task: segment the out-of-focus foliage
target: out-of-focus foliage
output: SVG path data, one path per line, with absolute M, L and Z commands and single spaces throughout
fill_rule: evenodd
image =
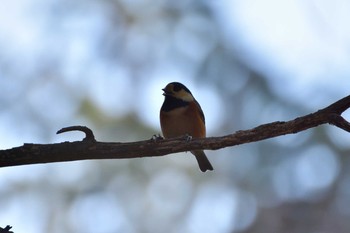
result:
M 190 88 L 206 114 L 208 135 L 222 135 L 277 120 L 288 120 L 321 108 L 348 94 L 349 79 L 338 79 L 350 74 L 345 70 L 329 69 L 330 75 L 335 75 L 333 83 L 306 75 L 305 79 L 310 78 L 309 85 L 304 84 L 291 73 L 276 61 L 276 70 L 272 69 L 268 57 L 263 60 L 244 46 L 237 27 L 245 20 L 227 1 L 106 0 L 102 1 L 6 0 L 0 27 L 0 133 L 2 149 L 18 146 L 25 142 L 42 143 L 81 140 L 82 134 L 54 135 L 58 129 L 71 125 L 86 125 L 93 129 L 99 141 L 133 141 L 147 139 L 160 131 L 158 123 L 159 109 L 163 100 L 161 89 L 170 81 L 181 81 Z M 349 232 L 350 170 L 348 134 L 331 126 L 323 126 L 301 133 L 232 148 L 207 152 L 215 170 L 204 174 L 200 172 L 193 157 L 189 153 L 162 157 L 126 160 L 91 161 L 24 166 L 0 169 L 0 226 L 13 225 L 14 232 L 82 232 L 86 233 L 133 232 L 209 232 Z M 271 36 L 272 28 L 278 25 L 279 18 L 275 18 L 276 24 L 264 29 L 266 37 Z M 341 42 L 349 46 L 349 39 Z M 307 11 L 312 16 L 313 10 Z

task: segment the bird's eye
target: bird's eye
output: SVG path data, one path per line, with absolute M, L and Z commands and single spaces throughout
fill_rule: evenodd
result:
M 173 87 L 173 91 L 177 92 L 181 90 L 181 87 L 177 85 L 174 85 Z

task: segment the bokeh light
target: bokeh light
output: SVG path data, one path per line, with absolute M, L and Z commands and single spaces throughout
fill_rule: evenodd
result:
M 40 0 L 4 0 L 0 9 L 0 132 L 1 150 L 29 143 L 52 143 L 81 140 L 83 135 L 75 132 L 55 135 L 60 128 L 73 125 L 85 125 L 92 128 L 98 140 L 120 142 L 145 140 L 160 132 L 159 111 L 163 101 L 162 90 L 168 82 L 183 82 L 192 92 L 206 114 L 207 136 L 219 136 L 273 121 L 286 121 L 320 109 L 349 94 L 350 78 L 350 30 L 348 26 L 350 5 L 348 0 L 326 1 L 241 1 L 221 0 L 217 1 L 115 0 L 96 1 Z M 206 152 L 216 170 L 203 174 L 199 171 L 194 157 L 189 152 L 160 157 L 123 160 L 85 161 L 0 168 L 0 228 L 12 224 L 14 232 L 153 232 L 181 232 L 185 233 L 206 232 L 224 233 L 239 232 L 348 232 L 349 222 L 350 185 L 349 134 L 331 125 L 325 125 L 299 133 L 220 150 Z M 343 117 L 350 119 L 348 110 Z

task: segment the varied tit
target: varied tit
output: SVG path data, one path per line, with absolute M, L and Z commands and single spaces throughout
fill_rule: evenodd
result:
M 188 135 L 194 138 L 206 138 L 205 118 L 202 110 L 198 102 L 197 102 L 188 88 L 182 84 L 177 82 L 170 83 L 163 89 L 165 98 L 160 111 L 160 121 L 162 133 L 165 138 L 170 138 Z M 202 150 L 190 151 L 196 157 L 201 171 L 203 172 L 214 169 L 205 154 Z

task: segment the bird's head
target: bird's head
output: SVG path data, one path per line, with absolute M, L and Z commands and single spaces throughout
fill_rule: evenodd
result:
M 188 102 L 190 102 L 194 100 L 194 98 L 192 95 L 192 94 L 188 88 L 182 84 L 178 82 L 171 82 L 173 83 L 169 83 L 166 87 L 162 89 L 164 92 L 163 94 L 166 98 L 167 96 L 172 97 Z

